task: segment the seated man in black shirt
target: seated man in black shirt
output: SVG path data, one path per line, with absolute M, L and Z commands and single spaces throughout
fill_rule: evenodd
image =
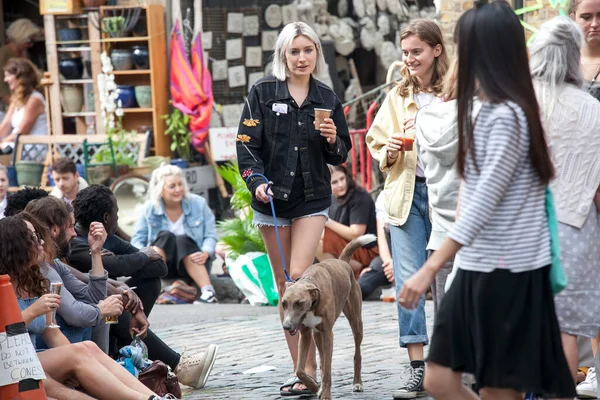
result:
M 325 226 L 322 239 L 317 250 L 316 258 L 320 261 L 332 258 L 338 258 L 345 246 L 352 240 L 366 234 L 377 234 L 375 210 L 375 204 L 370 195 L 356 184 L 349 171 L 344 165 L 330 167 L 332 193 L 333 195 L 332 204 L 329 210 L 329 219 Z M 377 243 L 375 242 L 354 252 L 352 259 L 350 263 L 358 280 L 361 271 L 369 266 L 371 262 L 378 254 Z
M 143 307 L 143 313 L 138 313 L 133 317 L 128 313 L 123 313 L 119 318 L 117 324 L 111 326 L 111 347 L 109 353 L 115 358 L 118 349 L 131 343 L 130 327 L 149 324 L 146 319 L 160 293 L 161 287 L 160 278 L 166 275 L 167 267 L 160 255 L 151 249 L 139 249 L 115 235 L 118 225 L 118 208 L 116 199 L 108 187 L 98 185 L 91 185 L 78 193 L 73 203 L 76 224 L 75 229 L 77 237 L 72 240 L 68 264 L 85 273 L 91 269 L 90 249 L 87 241 L 88 231 L 91 222 L 102 222 L 108 234 L 104 247 L 102 259 L 104 267 L 111 278 L 129 277 L 126 283 L 129 287 L 137 287 L 135 291 L 141 300 Z M 195 355 L 182 356 L 171 349 L 149 329 L 144 341 L 148 348 L 148 357 L 153 360 L 160 360 L 171 367 L 182 384 L 198 388 L 203 387 L 213 366 L 217 351 L 217 345 L 210 345 L 206 351 Z

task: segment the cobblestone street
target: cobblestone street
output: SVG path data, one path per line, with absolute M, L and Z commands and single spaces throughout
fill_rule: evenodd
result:
M 180 305 L 176 306 L 156 306 L 152 312 L 150 320 L 154 331 L 168 344 L 178 351 L 196 352 L 210 343 L 219 344 L 219 355 L 206 387 L 201 390 L 184 390 L 184 398 L 192 400 L 257 399 L 283 399 L 279 394 L 279 386 L 291 375 L 291 364 L 275 307 L 252 307 L 248 305 Z M 365 302 L 363 307 L 364 339 L 362 346 L 363 362 L 363 379 L 365 393 L 351 393 L 353 369 L 353 341 L 351 331 L 345 317 L 341 316 L 334 329 L 335 336 L 333 358 L 333 383 L 332 394 L 334 398 L 370 400 L 391 399 L 391 392 L 402 384 L 402 370 L 408 365 L 408 354 L 398 346 L 396 306 L 392 304 L 379 302 Z M 427 301 L 426 311 L 429 333 L 431 333 L 432 315 L 432 303 Z M 247 373 L 246 370 L 267 365 L 271 370 L 259 373 Z

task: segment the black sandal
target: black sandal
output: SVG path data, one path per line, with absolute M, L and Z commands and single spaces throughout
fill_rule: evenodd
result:
M 291 376 L 280 388 L 280 396 L 286 397 L 289 396 L 312 395 L 315 394 L 308 389 L 309 388 L 299 390 L 293 388 L 297 384 L 304 384 L 297 376 Z M 290 389 L 288 391 L 284 391 L 284 389 L 288 388 Z

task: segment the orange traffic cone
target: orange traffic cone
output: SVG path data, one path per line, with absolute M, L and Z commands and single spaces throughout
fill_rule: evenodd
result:
M 0 400 L 47 400 L 41 379 L 45 377 L 34 347 L 31 341 L 24 322 L 8 275 L 0 275 L 0 325 Z

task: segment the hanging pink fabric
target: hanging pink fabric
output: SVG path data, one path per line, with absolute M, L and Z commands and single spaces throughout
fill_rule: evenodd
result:
M 212 108 L 214 100 L 212 90 L 212 79 L 204 61 L 204 56 L 200 33 L 196 34 L 190 53 L 191 61 L 187 58 L 183 39 L 180 28 L 179 21 L 177 21 L 171 36 L 171 44 L 170 59 L 171 63 L 170 80 L 170 89 L 173 106 L 190 117 L 189 130 L 190 128 L 193 148 L 200 153 L 204 153 L 204 145 L 208 137 L 208 131 L 210 123 Z

